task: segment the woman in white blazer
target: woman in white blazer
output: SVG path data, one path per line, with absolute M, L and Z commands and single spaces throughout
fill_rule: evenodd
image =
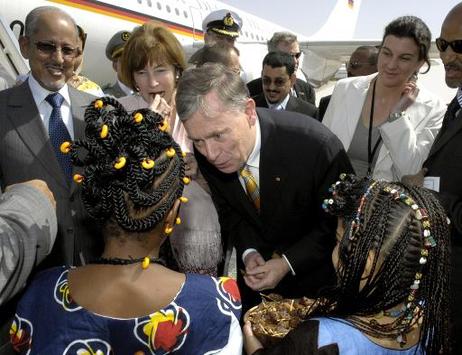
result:
M 441 126 L 446 107 L 439 99 L 424 90 L 419 89 L 416 82 L 417 74 L 424 64 L 430 65 L 428 56 L 431 40 L 431 34 L 425 23 L 419 18 L 412 16 L 404 16 L 393 21 L 386 27 L 378 59 L 378 73 L 363 77 L 349 78 L 339 81 L 335 88 L 323 122 L 342 142 L 358 175 L 371 175 L 376 179 L 391 181 L 400 180 L 403 175 L 414 174 L 419 171 Z

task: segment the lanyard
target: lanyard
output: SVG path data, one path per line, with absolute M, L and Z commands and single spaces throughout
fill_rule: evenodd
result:
M 373 159 L 377 151 L 379 145 L 381 141 L 381 137 L 380 135 L 373 148 L 372 147 L 372 131 L 374 114 L 375 94 L 376 85 L 376 81 L 375 79 L 373 85 L 372 96 L 370 114 L 369 122 L 368 141 L 368 165 L 367 176 L 369 177 L 371 176 Z

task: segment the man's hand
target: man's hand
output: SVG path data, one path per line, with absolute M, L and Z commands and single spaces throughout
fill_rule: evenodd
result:
M 253 273 L 252 274 L 253 270 L 258 267 L 265 265 L 265 261 L 261 255 L 261 254 L 256 251 L 254 251 L 247 254 L 244 260 L 245 270 L 245 272 L 244 279 L 248 285 L 248 280 L 252 283 L 256 282 L 261 279 L 264 275 L 260 273 Z M 251 276 L 249 273 L 252 273 Z
M 40 191 L 48 198 L 55 209 L 56 209 L 56 202 L 54 198 L 53 194 L 51 191 L 48 187 L 46 182 L 42 180 L 36 179 L 32 180 L 31 180 L 18 184 L 14 184 L 10 185 L 5 188 L 5 191 L 7 191 L 12 187 L 16 185 L 25 184 L 23 185 L 28 185 Z
M 420 187 L 423 186 L 423 182 L 426 174 L 428 170 L 427 168 L 422 168 L 417 174 L 413 175 L 406 175 L 402 177 L 401 182 L 407 185 Z
M 259 340 L 256 337 L 253 332 L 251 326 L 251 324 L 248 320 L 243 327 L 244 343 L 244 347 L 247 354 L 250 355 L 254 353 L 256 351 L 262 348 L 263 348 L 263 346 Z
M 282 258 L 274 258 L 265 262 L 264 265 L 258 266 L 250 270 L 246 270 L 246 274 L 244 277 L 246 284 L 252 289 L 256 291 L 260 291 L 275 288 L 282 279 L 290 270 L 289 266 L 286 261 Z

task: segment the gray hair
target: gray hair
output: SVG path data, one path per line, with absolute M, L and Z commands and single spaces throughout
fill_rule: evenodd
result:
M 290 44 L 296 42 L 297 42 L 297 36 L 292 33 L 288 32 L 275 32 L 272 37 L 267 43 L 268 48 L 268 52 L 271 52 L 278 51 L 278 47 L 280 43 L 286 43 Z
M 59 13 L 68 18 L 71 23 L 75 26 L 76 30 L 76 35 L 78 35 L 77 26 L 73 18 L 69 14 L 62 10 L 56 7 L 52 6 L 40 6 L 30 11 L 26 17 L 25 24 L 25 34 L 24 32 L 25 37 L 30 37 L 39 30 L 37 25 L 42 14 L 49 12 L 54 12 Z
M 191 67 L 185 71 L 179 81 L 176 96 L 176 106 L 178 115 L 183 122 L 188 119 L 196 112 L 202 109 L 205 113 L 209 112 L 204 100 L 205 96 L 211 92 L 215 91 L 225 109 L 229 110 L 244 111 L 249 96 L 248 91 L 246 86 L 238 74 L 217 63 L 206 63 L 199 67 Z

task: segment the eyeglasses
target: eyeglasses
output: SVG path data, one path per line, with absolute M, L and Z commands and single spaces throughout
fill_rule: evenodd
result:
M 41 52 L 47 55 L 51 55 L 60 50 L 64 58 L 69 59 L 76 57 L 79 51 L 78 49 L 70 46 L 65 45 L 60 47 L 57 46 L 53 43 L 38 41 L 34 43 L 37 49 Z
M 262 80 L 262 84 L 266 86 L 270 86 L 272 82 L 277 87 L 281 87 L 285 85 L 287 83 L 287 79 L 279 78 L 277 78 L 273 81 L 271 78 L 267 77 L 263 77 Z
M 437 38 L 436 41 L 436 45 L 439 51 L 441 52 L 445 52 L 448 47 L 452 47 L 451 48 L 455 53 L 462 54 L 462 40 L 456 40 L 449 42 L 445 40 L 442 38 Z
M 296 59 L 299 59 L 303 52 L 299 52 L 295 53 L 290 53 L 290 55 Z
M 372 64 L 368 62 L 364 62 L 352 61 L 354 62 L 349 61 L 351 62 L 346 62 L 345 64 L 347 68 L 356 69 L 357 69 L 365 65 L 369 65 Z

